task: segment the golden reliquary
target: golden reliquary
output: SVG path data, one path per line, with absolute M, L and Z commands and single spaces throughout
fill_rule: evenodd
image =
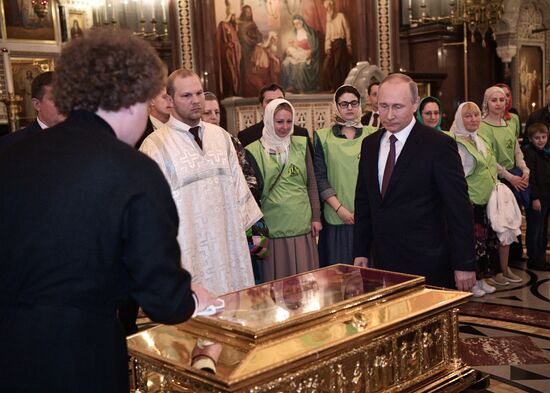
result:
M 271 282 L 221 296 L 226 308 L 211 316 L 199 316 L 177 326 L 160 325 L 129 337 L 128 346 L 133 368 L 132 385 L 135 392 L 182 392 L 301 393 L 412 392 L 459 392 L 475 381 L 475 371 L 461 362 L 458 352 L 458 306 L 469 297 L 469 293 L 425 287 L 424 277 L 345 265 L 333 266 Z

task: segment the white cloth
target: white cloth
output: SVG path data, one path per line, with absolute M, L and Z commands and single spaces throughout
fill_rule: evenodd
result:
M 262 135 L 260 139 L 262 145 L 267 155 L 276 154 L 279 162 L 283 164 L 286 164 L 290 150 L 291 136 L 294 132 L 294 124 L 293 122 L 292 128 L 288 135 L 282 138 L 276 134 L 274 121 L 275 111 L 278 106 L 282 104 L 288 104 L 292 110 L 292 121 L 294 122 L 295 116 L 294 108 L 290 102 L 284 99 L 278 98 L 269 102 L 264 111 L 264 126 L 262 131 Z
M 390 148 L 390 141 L 389 139 L 392 133 L 386 131 L 381 139 L 379 151 L 378 166 L 378 177 L 380 190 L 381 190 L 383 179 L 385 167 Z M 393 134 L 397 139 L 395 143 L 395 149 L 396 153 L 395 157 L 396 163 L 410 133 L 416 122 L 415 118 L 413 117 L 410 123 L 402 130 L 398 132 Z
M 491 195 L 487 205 L 487 215 L 492 228 L 497 235 L 501 245 L 508 245 L 518 240 L 517 237 L 521 232 L 520 227 L 522 219 L 521 212 L 512 191 L 508 187 L 502 183 L 497 183 Z
M 202 149 L 195 143 L 193 135 L 188 131 L 190 127 L 171 116 L 168 122 L 148 136 L 139 149 L 156 161 L 163 172 L 171 188 L 180 219 L 178 238 L 181 251 L 181 265 L 192 274 L 193 281 L 198 283 L 214 294 L 218 295 L 254 285 L 252 268 L 245 230 L 261 218 L 262 214 L 250 191 L 238 162 L 237 156 L 228 134 L 221 128 L 215 125 L 203 122 L 198 123 L 202 132 Z

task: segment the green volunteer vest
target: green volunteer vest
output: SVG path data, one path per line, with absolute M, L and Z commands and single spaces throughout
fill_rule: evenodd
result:
M 469 199 L 476 205 L 485 205 L 487 204 L 493 189 L 497 178 L 496 160 L 489 146 L 484 137 L 479 137 L 485 145 L 488 155 L 487 159 L 477 149 L 474 142 L 471 142 L 463 138 L 460 138 L 451 133 L 458 144 L 462 145 L 474 158 L 476 162 L 475 168 L 471 174 L 466 177 L 468 188 Z
M 477 134 L 483 137 L 489 142 L 495 155 L 497 163 L 504 167 L 506 169 L 512 169 L 515 165 L 516 130 L 514 124 L 508 121 L 505 126 L 494 126 L 482 121 Z
M 354 139 L 340 138 L 334 135 L 331 128 L 325 128 L 316 131 L 323 150 L 327 171 L 328 180 L 334 190 L 342 206 L 352 212 L 354 211 L 355 190 L 358 174 L 358 166 L 360 155 L 362 142 L 365 137 L 377 131 L 377 129 L 371 126 L 364 126 L 360 136 Z M 324 216 L 326 221 L 332 225 L 340 225 L 344 224 L 334 209 L 328 203 L 324 203 Z
M 298 136 L 291 136 L 291 143 L 288 161 L 284 167 L 278 161 L 275 155 L 267 155 L 259 139 L 245 148 L 253 155 L 261 172 L 264 183 L 261 200 L 264 217 L 271 238 L 277 238 L 297 236 L 311 232 L 311 225 L 312 213 L 307 188 L 307 173 L 306 162 L 307 138 Z M 270 189 L 280 173 L 284 169 L 276 184 Z
M 518 115 L 514 113 L 510 113 L 511 118 L 509 122 L 510 122 L 512 127 L 515 131 L 515 133 L 516 139 L 520 137 L 521 129 L 521 125 L 520 120 Z

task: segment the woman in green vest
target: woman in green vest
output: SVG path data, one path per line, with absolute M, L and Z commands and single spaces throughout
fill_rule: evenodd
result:
M 431 96 L 427 96 L 422 98 L 416 113 L 416 120 L 422 124 L 436 129 L 441 131 L 442 113 L 442 109 L 441 102 L 438 98 Z
M 497 86 L 492 86 L 485 91 L 482 109 L 482 121 L 478 133 L 488 141 L 496 158 L 498 175 L 507 186 L 518 192 L 524 191 L 529 186 L 529 170 L 526 165 L 518 142 L 516 125 L 512 122 L 508 122 L 504 118 L 507 100 L 504 90 Z M 510 245 L 500 244 L 499 250 L 500 265 L 502 272 L 496 275 L 493 280 L 498 285 L 507 285 L 511 282 L 518 283 L 523 280 L 510 270 L 508 265 L 510 249 Z
M 319 267 L 316 239 L 322 228 L 320 217 L 320 206 L 312 159 L 309 152 L 307 137 L 293 135 L 295 114 L 292 105 L 284 99 L 275 99 L 266 106 L 264 114 L 264 126 L 261 138 L 246 147 L 247 158 L 255 170 L 261 195 L 261 205 L 266 224 L 269 229 L 268 255 L 262 265 L 263 281 L 269 281 L 308 271 Z
M 472 102 L 464 102 L 458 107 L 451 129 L 451 135 L 455 138 L 468 186 L 468 192 L 474 214 L 475 246 L 477 274 L 477 283 L 471 290 L 474 297 L 480 297 L 486 294 L 495 292 L 496 288 L 488 284 L 483 278 L 491 270 L 489 266 L 496 260 L 498 252 L 498 238 L 489 224 L 486 211 L 488 202 L 497 179 L 496 159 L 488 143 L 477 132 L 481 122 L 481 112 L 478 106 Z
M 360 95 L 356 88 L 350 85 L 343 85 L 337 89 L 334 95 L 333 109 L 335 114 L 335 121 L 331 127 L 317 130 L 314 134 L 314 167 L 321 199 L 324 203 L 323 210 L 324 222 L 322 231 L 319 238 L 319 260 L 322 267 L 337 263 L 353 264 L 353 233 L 354 215 L 353 210 L 356 184 L 358 173 L 358 166 L 362 142 L 365 137 L 375 132 L 378 128 L 361 125 L 361 110 Z

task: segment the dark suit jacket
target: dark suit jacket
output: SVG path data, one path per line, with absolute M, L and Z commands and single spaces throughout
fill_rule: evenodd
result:
M 151 121 L 149 116 L 148 115 L 147 120 L 146 128 L 143 134 L 136 144 L 135 146 L 138 150 L 139 148 L 147 136 L 148 136 L 154 131 L 154 127 Z
M 245 147 L 257 140 L 261 138 L 264 125 L 263 120 L 243 130 L 238 133 L 238 138 L 242 145 Z M 313 152 L 313 148 L 309 135 L 308 130 L 304 128 L 294 124 L 294 135 L 299 136 L 303 136 L 308 137 L 308 145 L 310 149 L 310 152 Z
M 0 157 L 0 183 L 6 192 L 0 193 L 0 267 L 0 369 L 2 373 L 2 390 L 26 392 L 128 392 L 128 362 L 125 335 L 116 314 L 117 306 L 131 295 L 152 319 L 164 323 L 178 323 L 190 317 L 195 308 L 190 287 L 190 275 L 180 267 L 180 254 L 177 241 L 178 217 L 168 184 L 156 163 L 141 153 L 118 140 L 109 125 L 93 113 L 76 110 L 65 122 L 7 148 Z
M 455 141 L 444 134 L 416 122 L 397 160 L 385 197 L 381 198 L 378 176 L 378 156 L 380 141 L 386 130 L 382 129 L 364 139 L 362 146 L 355 200 L 354 256 L 373 257 L 375 267 L 389 270 L 426 276 L 428 284 L 453 287 L 453 270 L 474 271 L 474 241 L 472 207 L 469 202 L 465 178 Z
M 370 111 L 364 114 L 361 119 L 361 123 L 364 125 L 369 125 L 369 123 L 373 113 L 374 112 Z M 380 120 L 380 116 L 378 119 L 378 128 L 381 128 L 382 126 Z
M 0 152 L 6 148 L 11 145 L 19 142 L 29 137 L 38 133 L 42 130 L 40 126 L 36 120 L 28 126 L 17 131 L 6 135 L 0 138 Z

